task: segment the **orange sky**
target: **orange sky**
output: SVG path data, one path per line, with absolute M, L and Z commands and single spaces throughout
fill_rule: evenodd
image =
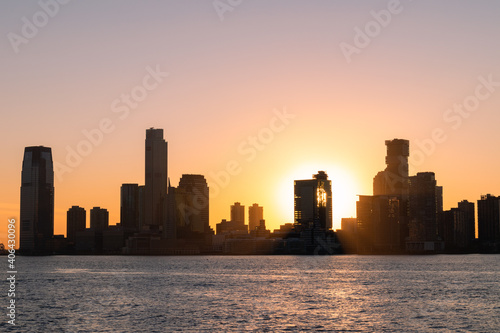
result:
M 500 48 L 496 42 L 500 28 L 497 21 L 498 2 L 482 2 L 480 6 L 465 1 L 419 2 L 401 1 L 400 11 L 348 60 L 340 46 L 343 42 L 356 46 L 356 31 L 375 21 L 373 13 L 388 10 L 388 2 L 259 1 L 245 2 L 220 17 L 210 2 L 107 2 L 76 2 L 60 7 L 58 13 L 16 50 L 8 38 L 2 39 L 2 118 L 0 135 L 2 140 L 0 215 L 4 227 L 0 232 L 0 242 L 6 242 L 7 218 L 18 218 L 22 158 L 24 146 L 41 145 L 52 147 L 54 160 L 67 166 L 68 150 L 83 149 L 87 139 L 84 132 L 103 127 L 107 133 L 55 183 L 55 233 L 65 234 L 66 210 L 73 205 L 83 206 L 88 212 L 96 205 L 110 210 L 110 225 L 119 222 L 119 193 L 121 183 L 144 183 L 144 143 L 146 127 L 163 128 L 169 147 L 169 175 L 174 186 L 184 173 L 205 174 L 212 192 L 218 187 L 216 177 L 233 160 L 240 168 L 210 201 L 210 225 L 229 218 L 229 206 L 237 200 L 246 206 L 257 203 L 263 207 L 268 228 L 273 229 L 285 222 L 293 222 L 293 180 L 309 178 L 320 169 L 326 171 L 332 181 L 334 228 L 340 228 L 340 217 L 355 216 L 356 194 L 372 194 L 372 177 L 385 167 L 385 139 L 409 138 L 412 157 L 426 156 L 410 165 L 410 175 L 420 171 L 435 171 L 438 184 L 444 186 L 444 207 L 448 209 L 464 198 L 475 202 L 482 193 L 500 194 L 498 142 L 500 117 Z M 22 34 L 24 16 L 30 19 L 41 9 L 37 3 L 0 3 L 0 32 Z M 280 123 L 272 119 L 285 110 L 293 116 Z M 453 111 L 456 105 L 468 104 L 471 111 Z M 430 142 L 434 129 L 441 130 L 440 140 Z M 252 138 L 260 136 L 256 149 Z

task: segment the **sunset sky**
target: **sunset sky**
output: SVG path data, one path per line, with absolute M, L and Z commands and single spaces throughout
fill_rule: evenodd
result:
M 385 140 L 395 138 L 410 139 L 410 174 L 431 170 L 444 188 L 444 209 L 448 209 L 464 198 L 475 203 L 482 193 L 500 194 L 500 30 L 498 1 L 267 1 L 263 0 L 177 1 L 73 1 L 63 5 L 55 0 L 0 2 L 1 93 L 2 97 L 1 145 L 0 242 L 6 242 L 7 218 L 19 218 L 22 157 L 25 146 L 51 146 L 54 160 L 61 168 L 55 177 L 55 234 L 66 234 L 66 210 L 74 204 L 86 208 L 88 226 L 90 209 L 96 205 L 110 210 L 110 225 L 118 222 L 121 183 L 144 183 L 144 149 L 146 128 L 163 128 L 169 147 L 169 176 L 174 187 L 184 173 L 204 174 L 211 189 L 210 226 L 229 218 L 229 206 L 237 201 L 247 206 L 257 203 L 263 207 L 267 226 L 271 230 L 293 220 L 293 180 L 308 178 L 323 169 L 332 181 L 334 229 L 340 228 L 340 218 L 355 216 L 356 194 L 372 194 L 372 178 L 385 167 Z M 239 165 L 227 179 L 219 178 L 230 163 Z M 86 152 L 79 160 L 67 152 Z M 94 133 L 92 144 L 84 133 Z M 105 131 L 100 139 L 96 131 Z

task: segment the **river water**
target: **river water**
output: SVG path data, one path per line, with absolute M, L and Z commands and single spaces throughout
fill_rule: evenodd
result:
M 0 331 L 39 332 L 170 332 L 175 331 L 212 332 L 237 331 L 274 332 L 278 331 L 377 332 L 500 332 L 500 255 L 373 256 L 343 255 L 339 256 L 180 256 L 176 257 L 88 256 L 17 257 L 16 312 L 16 327 L 7 323 L 7 282 L 0 297 L 5 313 L 0 327 Z

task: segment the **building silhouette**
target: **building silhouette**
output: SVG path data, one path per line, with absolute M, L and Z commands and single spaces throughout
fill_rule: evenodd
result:
M 140 209 L 144 206 L 140 204 L 141 200 L 140 193 L 140 188 L 138 184 L 122 184 L 120 192 L 120 224 L 124 230 L 129 231 L 136 232 L 140 230 L 140 219 L 141 215 Z
M 163 129 L 157 129 L 151 128 L 146 130 L 145 153 L 145 172 L 144 225 L 152 230 L 159 230 L 163 225 L 168 216 L 166 211 L 167 205 L 168 169 L 168 145 L 163 138 Z
M 478 237 L 479 241 L 485 250 L 489 252 L 491 251 L 498 252 L 500 248 L 500 198 L 489 194 L 485 195 L 482 195 L 480 200 L 478 200 Z
M 464 213 L 465 225 L 465 247 L 470 250 L 476 237 L 476 231 L 475 208 L 475 203 L 464 200 L 458 203 L 458 209 Z
M 319 171 L 318 174 L 313 175 L 313 179 L 309 180 L 294 180 L 294 225 L 299 230 L 315 226 L 325 230 L 330 230 L 332 226 L 332 197 L 331 182 L 328 178 L 327 174 L 323 171 Z
M 239 202 L 235 202 L 234 204 L 230 206 L 230 212 L 231 220 L 227 221 L 228 220 L 223 219 L 220 223 L 216 224 L 216 235 L 226 235 L 231 236 L 238 235 L 240 236 L 249 234 L 248 225 L 245 224 L 245 206 Z
M 85 231 L 86 227 L 86 211 L 84 208 L 77 206 L 73 206 L 67 210 L 67 239 L 69 243 L 75 244 L 76 240 L 76 236 L 78 232 Z
M 444 246 L 439 236 L 438 227 L 438 217 L 443 211 L 442 187 L 437 185 L 434 172 L 421 172 L 414 176 L 410 177 L 410 211 L 409 234 L 409 238 L 407 242 L 407 249 L 414 252 L 429 251 L 442 251 Z
M 237 224 L 245 224 L 245 206 L 238 202 L 235 202 L 230 208 L 230 213 L 231 221 Z
M 253 205 L 248 207 L 249 219 L 249 229 L 250 231 L 255 230 L 261 226 L 260 221 L 264 219 L 263 214 L 263 207 L 259 206 L 258 204 L 254 203 Z
M 382 253 L 387 254 L 400 252 L 401 248 L 400 229 L 400 202 L 398 196 L 387 196 L 383 195 L 365 196 L 360 195 L 356 205 L 357 213 L 357 249 L 358 253 Z
M 443 212 L 440 221 L 441 227 L 440 236 L 442 236 L 445 246 L 445 250 L 448 252 L 461 252 L 466 251 L 468 246 L 467 233 L 466 234 L 467 228 L 466 213 L 458 208 L 450 208 L 452 209 Z
M 209 189 L 204 175 L 190 174 L 183 174 L 179 182 L 178 188 L 173 189 L 168 198 L 175 198 L 175 204 L 171 207 L 176 211 L 175 220 L 171 222 L 172 226 L 166 228 L 176 228 L 177 239 L 205 239 L 207 235 L 211 235 L 211 229 L 209 223 Z
M 51 253 L 51 243 L 54 233 L 54 175 L 51 148 L 40 146 L 25 147 L 23 161 L 21 182 L 20 223 L 20 253 L 35 255 Z
M 109 213 L 106 209 L 99 207 L 93 207 L 90 211 L 90 228 L 97 232 L 101 232 L 107 229 L 109 225 Z
M 409 149 L 409 141 L 402 139 L 395 139 L 391 140 L 386 140 L 385 143 L 387 147 L 387 154 L 385 159 L 386 165 L 386 169 L 380 172 L 374 177 L 373 192 L 374 195 L 394 195 L 401 196 L 402 199 L 407 199 L 409 192 L 409 169 L 408 165 Z
M 396 139 L 384 141 L 387 148 L 385 160 L 386 166 L 385 170 L 378 173 L 373 180 L 373 195 L 390 196 L 396 196 L 399 202 L 399 230 L 400 248 L 402 251 L 405 247 L 405 241 L 409 234 L 408 224 L 409 222 L 409 165 L 408 161 L 409 155 L 409 141 L 404 139 Z

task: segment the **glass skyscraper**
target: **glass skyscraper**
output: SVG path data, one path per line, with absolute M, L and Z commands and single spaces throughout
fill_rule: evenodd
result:
M 51 244 L 54 233 L 54 175 L 51 148 L 40 146 L 25 147 L 22 170 L 21 200 L 20 215 L 21 224 L 20 229 L 20 251 L 25 254 L 37 255 L 38 254 L 47 254 L 51 253 Z

